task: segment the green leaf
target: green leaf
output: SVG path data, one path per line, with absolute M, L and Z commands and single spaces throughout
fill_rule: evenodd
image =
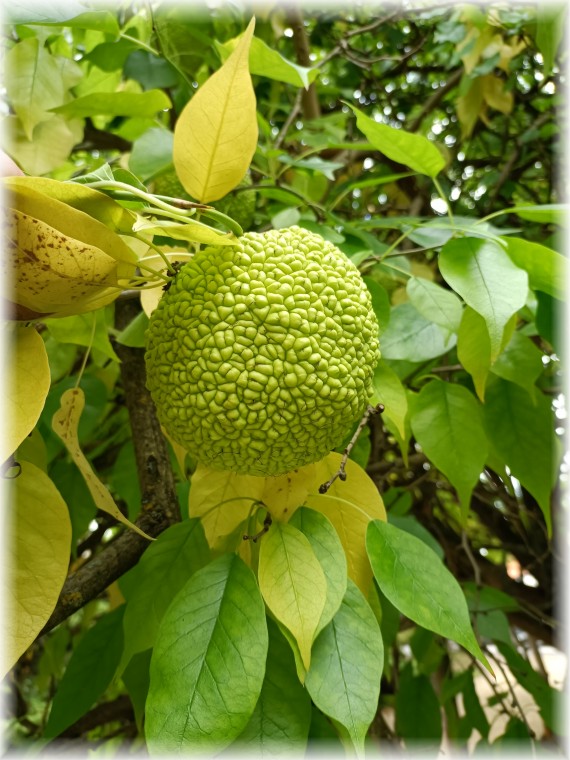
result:
M 288 524 L 274 523 L 261 542 L 258 573 L 259 585 L 265 602 L 275 617 L 289 629 L 298 644 L 304 667 L 308 670 L 311 658 L 311 647 L 327 600 L 327 583 L 324 573 L 308 539 L 296 528 Z
M 308 539 L 317 559 L 321 565 L 325 575 L 327 586 L 326 602 L 317 627 L 315 637 L 330 621 L 339 609 L 347 587 L 347 560 L 341 542 L 332 524 L 325 515 L 307 507 L 297 509 L 288 523 L 302 532 Z
M 311 718 L 311 704 L 309 696 L 296 677 L 293 656 L 287 642 L 273 621 L 268 619 L 269 644 L 265 676 L 257 705 L 246 727 L 233 746 L 228 748 L 228 753 L 234 749 L 254 757 L 263 757 L 303 752 L 306 746 Z
M 53 112 L 62 114 L 69 118 L 82 118 L 100 115 L 138 117 L 153 117 L 159 112 L 171 108 L 171 101 L 163 91 L 154 89 L 141 93 L 123 92 L 95 93 L 82 96 L 51 110 Z
M 261 76 L 307 89 L 320 73 L 318 69 L 304 67 L 296 64 L 283 57 L 274 49 L 270 47 L 260 39 L 254 36 L 252 40 L 249 55 L 249 69 L 251 74 Z M 215 42 L 216 47 L 223 61 L 227 59 L 239 42 L 240 36 L 223 43 Z
M 161 621 L 171 602 L 192 575 L 207 564 L 210 559 L 210 552 L 200 520 L 194 517 L 172 526 L 159 535 L 144 553 L 136 568 L 136 585 L 128 601 L 124 620 L 125 648 L 121 664 L 122 669 L 133 655 L 154 645 Z
M 557 480 L 557 472 L 560 455 L 560 445 L 553 431 L 556 425 L 549 398 L 538 392 L 534 400 L 519 385 L 503 380 L 498 380 L 488 389 L 486 402 L 484 406 L 484 422 L 493 448 L 504 461 L 513 474 L 536 499 L 544 515 L 549 534 L 551 530 L 551 492 Z
M 468 305 L 485 318 L 491 342 L 491 357 L 493 361 L 500 351 L 505 327 L 511 316 L 524 306 L 528 292 L 528 277 L 525 271 L 514 264 L 501 246 L 491 241 L 471 238 L 453 239 L 443 247 L 439 259 L 439 268 L 445 280 L 464 300 Z
M 121 678 L 126 688 L 134 710 L 136 725 L 142 733 L 142 721 L 144 714 L 145 703 L 147 698 L 150 681 L 150 663 L 152 651 L 150 649 L 134 656 L 121 676 Z
M 426 320 L 416 309 L 413 304 L 407 302 L 395 306 L 392 310 L 388 327 L 382 335 L 381 346 L 382 358 L 396 360 L 407 360 L 416 362 L 425 361 L 435 358 L 450 350 L 456 344 L 456 336 L 445 332 L 434 322 Z
M 165 128 L 152 127 L 134 142 L 129 158 L 129 169 L 145 182 L 172 166 L 174 134 Z
M 382 403 L 385 408 L 383 415 L 384 418 L 389 418 L 397 428 L 402 438 L 405 438 L 406 433 L 405 428 L 405 422 L 408 411 L 408 403 L 406 393 L 403 385 L 399 378 L 396 374 L 384 361 L 380 361 L 375 370 L 373 379 L 374 387 L 374 394 L 371 400 L 372 404 Z
M 113 35 L 118 35 L 119 31 L 118 23 L 115 14 L 108 10 L 85 11 L 85 4 L 76 0 L 60 5 L 54 3 L 38 5 L 37 3 L 24 0 L 18 0 L 18 2 L 11 5 L 9 11 L 9 23 L 16 24 L 50 26 L 63 26 L 75 28 L 97 30 Z
M 151 661 L 150 686 L 146 707 L 145 733 L 150 754 L 221 751 L 241 734 L 252 715 L 262 689 L 268 645 L 268 637 L 264 605 L 253 573 L 236 554 L 226 554 L 195 573 L 177 595 L 162 620 Z
M 569 204 L 546 204 L 542 205 L 517 206 L 511 209 L 507 209 L 505 213 L 514 213 L 523 219 L 542 224 L 554 224 L 563 225 L 567 224 L 568 216 L 570 209 Z
M 388 522 L 400 529 L 420 539 L 443 561 L 445 555 L 441 546 L 434 536 L 413 516 L 404 516 L 394 515 L 388 511 Z
M 542 352 L 535 345 L 531 339 L 515 331 L 510 341 L 492 366 L 491 371 L 498 376 L 517 384 L 524 388 L 534 400 L 536 388 L 535 383 L 544 370 L 544 366 L 542 362 Z
M 507 663 L 509 669 L 520 685 L 531 694 L 538 706 L 545 724 L 552 730 L 558 732 L 561 727 L 556 725 L 558 722 L 555 708 L 558 694 L 539 673 L 534 670 L 528 661 L 524 658 L 510 645 L 503 642 L 498 642 L 497 646 Z
M 390 303 L 389 296 L 385 288 L 370 277 L 365 276 L 363 279 L 370 293 L 372 300 L 372 306 L 378 320 L 380 334 L 382 334 L 386 329 L 390 319 L 391 308 Z
M 116 337 L 117 342 L 123 345 L 136 348 L 145 348 L 145 334 L 150 320 L 144 312 L 140 312 Z
M 464 311 L 458 334 L 457 345 L 457 352 L 459 360 L 465 369 L 472 377 L 476 392 L 481 401 L 484 401 L 486 383 L 491 365 L 491 346 L 489 334 L 484 318 L 474 310 L 467 306 Z
M 442 722 L 439 701 L 429 678 L 425 675 L 414 676 L 410 662 L 401 670 L 395 706 L 397 736 L 403 736 L 408 751 L 436 753 L 440 745 L 442 736 Z
M 504 237 L 504 241 L 507 245 L 507 253 L 515 264 L 528 273 L 530 287 L 534 290 L 542 291 L 560 300 L 566 300 L 566 290 L 565 285 L 568 275 L 568 266 L 566 258 L 559 253 L 545 246 L 519 238 Z
M 25 39 L 13 46 L 6 56 L 6 76 L 5 81 L 7 96 L 13 110 L 20 118 L 27 139 L 32 141 L 34 128 L 38 123 L 52 119 L 51 109 L 60 105 L 64 101 L 67 89 L 63 80 L 57 58 L 51 55 L 38 39 L 34 37 Z M 81 78 L 81 71 L 76 64 L 72 64 L 76 70 L 77 78 L 73 85 Z
M 466 601 L 458 582 L 433 551 L 419 539 L 389 524 L 376 520 L 369 525 L 367 533 L 367 551 L 376 580 L 381 590 L 391 603 L 412 621 L 440 635 L 457 642 L 490 669 L 472 630 Z
M 5 116 L 3 122 L 3 130 L 6 143 L 6 149 L 27 174 L 44 174 L 55 170 L 65 162 L 74 146 L 83 140 L 83 123 L 79 120 L 69 120 L 53 115 L 51 119 L 37 123 L 33 133 L 33 140 L 29 140 L 26 136 L 21 121 L 14 115 Z
M 354 583 L 349 580 L 347 590 L 340 609 L 315 642 L 312 663 L 307 675 L 305 685 L 314 703 L 322 712 L 331 717 L 343 735 L 348 735 L 360 757 L 364 755 L 364 739 L 377 710 L 384 655 L 382 639 L 376 618 L 366 600 Z
M 99 310 L 73 316 L 50 319 L 45 319 L 44 323 L 48 328 L 52 336 L 61 343 L 69 343 L 97 349 L 105 356 L 118 362 L 119 360 L 111 345 L 104 310 Z
M 411 425 L 414 436 L 429 459 L 445 474 L 457 491 L 462 505 L 462 512 L 465 518 L 468 510 L 472 491 L 477 482 L 485 464 L 489 446 L 483 423 L 481 407 L 471 393 L 461 386 L 435 379 L 424 385 L 415 399 L 411 411 Z
M 451 332 L 458 333 L 462 315 L 462 303 L 454 293 L 426 279 L 412 276 L 407 282 L 406 289 L 410 301 L 424 318 Z
M 100 618 L 96 624 L 84 634 L 74 651 L 53 699 L 51 710 L 44 734 L 48 738 L 56 737 L 89 710 L 105 691 L 114 677 L 123 647 L 123 636 L 122 623 L 125 607 L 123 605 Z
M 442 154 L 435 145 L 423 136 L 398 129 L 376 122 L 361 111 L 348 103 L 350 108 L 356 116 L 356 123 L 358 128 L 374 146 L 378 150 L 392 160 L 407 166 L 415 171 L 433 178 L 445 167 L 445 160 Z
M 538 5 L 536 10 L 537 16 L 537 22 L 535 38 L 538 47 L 543 57 L 544 62 L 543 67 L 543 74 L 545 78 L 551 74 L 555 61 L 556 56 L 558 52 L 564 36 L 564 31 L 567 27 L 565 18 L 567 10 L 565 4 L 554 4 L 550 5 Z

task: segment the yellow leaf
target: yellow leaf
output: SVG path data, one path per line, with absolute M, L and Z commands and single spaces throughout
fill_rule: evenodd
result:
M 229 235 L 218 231 L 207 225 L 192 219 L 188 219 L 187 223 L 180 223 L 168 221 L 144 220 L 138 222 L 135 226 L 134 230 L 149 235 L 154 235 L 165 236 L 178 240 L 182 240 L 209 245 L 227 246 L 236 245 L 236 239 L 233 234 Z
M 9 360 L 6 367 L 7 375 L 6 394 L 7 425 L 2 438 L 2 449 L 0 460 L 3 462 L 11 455 L 33 430 L 41 414 L 50 385 L 50 372 L 47 354 L 43 340 L 34 327 L 18 327 L 13 332 L 14 345 L 9 348 Z
M 309 541 L 303 533 L 291 525 L 277 522 L 273 524 L 269 531 L 263 538 L 260 545 L 258 575 L 259 586 L 265 602 L 273 614 L 293 635 L 298 645 L 304 667 L 308 670 L 310 665 L 312 643 L 326 602 L 327 584 L 322 568 L 316 557 Z
M 383 502 L 377 487 L 371 479 L 359 465 L 349 459 L 346 464 L 346 482 L 337 479 L 325 494 L 314 493 L 307 498 L 306 505 L 324 514 L 332 523 L 338 534 L 346 554 L 348 567 L 348 575 L 366 596 L 372 577 L 372 573 L 366 552 L 365 542 L 366 530 L 369 522 L 375 519 L 386 520 L 386 513 Z M 337 472 L 342 458 L 340 454 L 333 452 L 317 464 L 317 481 L 319 485 L 328 481 L 333 474 Z
M 80 448 L 77 431 L 79 422 L 85 403 L 84 392 L 79 388 L 73 388 L 62 393 L 60 409 L 52 417 L 52 426 L 55 433 L 60 437 L 82 475 L 97 507 L 116 518 L 120 522 L 134 530 L 140 535 L 150 540 L 154 540 L 140 529 L 123 515 L 115 503 L 109 491 L 97 477 Z
M 177 122 L 174 133 L 173 160 L 177 175 L 185 189 L 192 197 L 203 203 L 220 199 L 236 186 L 245 175 L 256 148 L 258 133 L 255 96 L 248 67 L 248 55 L 255 24 L 253 18 L 237 46 L 225 63 L 199 89 L 182 112 Z
M 497 76 L 491 75 L 486 75 L 481 78 L 482 82 L 482 93 L 484 99 L 490 107 L 501 112 L 506 115 L 510 114 L 513 108 L 514 101 L 513 94 L 505 89 L 505 82 Z
M 456 46 L 464 65 L 465 73 L 468 74 L 475 68 L 484 52 L 491 52 L 486 50 L 493 41 L 497 38 L 501 42 L 501 36 L 495 34 L 495 30 L 487 24 L 482 30 L 473 26 L 463 40 Z
M 20 461 L 21 471 L 18 477 L 7 481 L 7 498 L 5 504 L 10 507 L 9 514 L 12 534 L 5 553 L 7 592 L 5 596 L 9 613 L 3 622 L 5 635 L 1 676 L 5 674 L 32 643 L 53 612 L 68 571 L 71 545 L 71 525 L 67 507 L 57 488 L 44 472 L 28 462 Z
M 512 45 L 504 41 L 502 43 L 500 47 L 500 59 L 498 65 L 498 67 L 503 69 L 504 71 L 508 72 L 512 59 L 521 53 L 527 46 L 526 42 L 522 38 L 516 44 L 514 41 Z
M 484 105 L 481 77 L 472 81 L 471 85 L 468 91 L 457 99 L 457 114 L 462 130 L 462 136 L 465 138 L 470 136 Z
M 34 319 L 46 316 L 68 316 L 94 310 L 114 300 L 120 292 L 118 286 L 121 264 L 98 248 L 68 236 L 46 223 L 14 209 L 4 209 L 6 227 L 8 234 L 3 274 L 13 282 L 13 291 L 10 295 L 16 306 L 15 319 Z
M 189 517 L 200 517 L 209 545 L 215 552 L 223 542 L 225 536 L 232 533 L 240 523 L 246 520 L 256 501 L 261 501 L 266 478 L 254 476 L 240 475 L 235 473 L 213 470 L 200 463 L 192 477 L 189 499 Z
M 274 520 L 281 521 L 288 521 L 297 508 L 303 505 L 310 491 L 314 489 L 316 473 L 316 468 L 314 463 L 277 477 L 268 477 L 264 479 L 265 483 L 262 495 L 262 500 Z

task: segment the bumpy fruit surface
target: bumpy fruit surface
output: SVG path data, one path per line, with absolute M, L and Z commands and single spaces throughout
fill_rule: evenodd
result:
M 197 459 L 214 468 L 260 476 L 281 474 L 321 459 L 340 444 L 364 410 L 371 391 L 372 377 L 378 358 L 378 326 L 367 289 L 357 269 L 334 245 L 303 229 L 296 228 L 243 235 L 235 247 L 204 250 L 182 268 L 154 311 L 147 333 L 147 384 L 158 410 L 159 419 L 171 436 Z

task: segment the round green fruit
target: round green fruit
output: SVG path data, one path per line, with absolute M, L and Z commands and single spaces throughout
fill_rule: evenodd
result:
M 321 459 L 341 443 L 364 410 L 372 391 L 372 377 L 378 358 L 378 326 L 368 291 L 356 267 L 335 246 L 316 235 L 298 227 L 261 233 L 248 233 L 239 238 L 236 246 L 204 250 L 182 267 L 150 318 L 146 348 L 147 382 L 161 422 L 171 437 L 200 461 L 214 468 L 258 476 L 279 475 Z

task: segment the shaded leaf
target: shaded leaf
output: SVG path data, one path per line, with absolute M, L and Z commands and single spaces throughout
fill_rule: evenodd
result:
M 566 258 L 559 253 L 545 246 L 519 238 L 506 237 L 502 239 L 507 245 L 508 254 L 516 266 L 528 272 L 529 284 L 532 289 L 542 291 L 560 300 L 565 300 L 566 296 L 565 284 L 567 281 L 568 267 Z
M 457 352 L 459 360 L 472 377 L 476 392 L 480 400 L 484 401 L 486 383 L 491 365 L 491 346 L 489 334 L 484 318 L 478 312 L 467 306 L 464 311 L 458 334 L 457 347 Z
M 417 277 L 412 277 L 407 281 L 406 290 L 411 302 L 423 317 L 450 332 L 458 332 L 459 326 L 462 316 L 462 305 L 460 300 L 453 292 L 423 278 Z
M 425 675 L 414 675 L 411 664 L 407 664 L 401 671 L 395 705 L 396 721 L 396 732 L 405 739 L 408 751 L 412 750 L 425 752 L 429 750 L 436 751 L 439 747 L 442 737 L 442 720 L 439 702 L 429 678 Z
M 55 693 L 49 717 L 44 734 L 48 738 L 56 737 L 88 711 L 102 695 L 110 684 L 115 674 L 122 651 L 123 643 L 123 632 L 122 625 L 125 608 L 123 605 L 100 618 L 94 626 L 84 634 L 74 650 L 65 670 L 63 677 Z
M 412 303 L 406 302 L 392 308 L 388 327 L 382 335 L 381 349 L 383 358 L 394 360 L 426 361 L 437 357 L 450 350 L 456 344 L 456 336 L 443 330 L 434 322 L 426 320 L 416 309 Z
M 274 622 L 268 619 L 269 644 L 266 671 L 259 699 L 250 720 L 235 744 L 227 750 L 231 751 L 234 747 L 240 752 L 246 752 L 257 757 L 289 756 L 290 753 L 303 751 L 306 745 L 311 719 L 311 703 L 308 693 L 301 685 L 295 674 L 293 657 L 288 645 Z
M 401 381 L 396 374 L 384 361 L 380 361 L 375 370 L 373 379 L 374 387 L 374 394 L 370 403 L 373 404 L 382 403 L 385 408 L 383 413 L 383 419 L 388 418 L 393 422 L 402 438 L 406 436 L 405 426 L 405 422 L 408 412 L 408 403 L 406 393 Z
M 62 114 L 69 118 L 82 118 L 100 115 L 138 117 L 153 117 L 159 112 L 169 109 L 171 105 L 170 99 L 162 90 L 154 89 L 142 93 L 124 92 L 96 92 L 78 97 L 65 104 L 52 109 L 53 112 Z
M 484 406 L 484 421 L 492 446 L 507 465 L 513 474 L 536 499 L 544 515 L 549 533 L 551 529 L 551 492 L 557 478 L 557 468 L 560 457 L 560 445 L 554 433 L 555 423 L 550 400 L 541 393 L 537 393 L 534 400 L 519 385 L 503 380 L 498 380 L 488 389 L 486 402 Z
M 125 646 L 121 666 L 124 667 L 135 653 L 143 651 L 153 646 L 162 619 L 172 600 L 193 574 L 210 561 L 210 552 L 200 520 L 193 518 L 169 527 L 146 550 L 136 567 L 136 584 L 129 598 L 124 618 Z
M 491 369 L 492 372 L 502 378 L 518 384 L 528 392 L 534 400 L 536 387 L 535 382 L 542 373 L 544 368 L 542 361 L 542 353 L 529 338 L 515 331 L 510 341 L 499 356 Z
M 340 730 L 342 735 L 350 737 L 358 755 L 364 756 L 364 738 L 377 710 L 384 656 L 383 645 L 379 627 L 372 611 L 365 598 L 353 582 L 349 581 L 346 593 L 340 608 L 330 623 L 322 632 L 315 643 L 312 663 L 307 675 L 305 685 L 314 703 L 322 712 L 331 717 Z

